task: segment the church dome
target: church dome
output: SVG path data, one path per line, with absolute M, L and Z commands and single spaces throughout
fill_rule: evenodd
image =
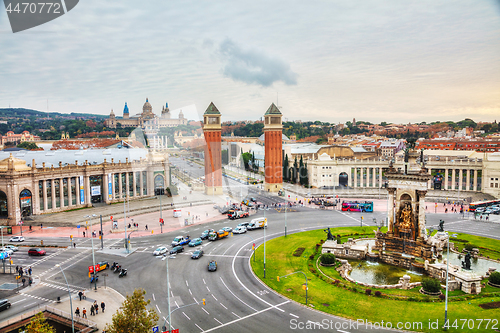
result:
M 129 109 L 127 105 L 127 102 L 125 102 L 125 104 L 123 112 L 124 114 L 127 113 L 128 114 L 129 113 Z
M 146 98 L 146 101 L 143 106 L 143 113 L 152 113 L 152 107 L 148 100 L 148 98 Z

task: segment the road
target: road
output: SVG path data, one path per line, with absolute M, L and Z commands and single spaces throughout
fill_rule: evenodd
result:
M 274 293 L 254 277 L 249 266 L 252 243 L 262 244 L 264 230 L 250 231 L 243 235 L 237 235 L 213 242 L 205 241 L 200 247 L 206 253 L 200 260 L 191 260 L 190 255 L 195 248 L 185 247 L 185 252 L 165 259 L 153 256 L 152 251 L 162 244 L 171 248 L 170 243 L 175 236 L 189 234 L 192 239 L 208 228 L 219 229 L 224 226 L 234 227 L 242 221 L 231 221 L 224 219 L 218 222 L 190 226 L 174 232 L 146 237 L 132 238 L 132 245 L 137 251 L 125 258 L 99 252 L 95 253 L 96 262 L 106 260 L 110 262 L 117 261 L 129 270 L 126 278 L 119 278 L 117 274 L 107 271 L 106 284 L 124 295 L 129 294 L 137 287 L 145 288 L 152 307 L 157 310 L 162 325 L 168 313 L 166 267 L 168 259 L 171 294 L 172 325 L 184 332 L 254 332 L 258 331 L 273 332 L 290 332 L 294 324 L 311 322 L 341 324 L 347 321 L 314 311 Z M 34 308 L 39 304 L 47 304 L 67 295 L 66 285 L 59 269 L 55 265 L 60 264 L 66 274 L 72 292 L 91 288 L 87 273 L 92 261 L 90 238 L 79 241 L 77 248 L 48 248 L 46 257 L 28 257 L 26 247 L 13 254 L 14 261 L 25 267 L 32 266 L 35 278 L 39 282 L 36 288 L 9 298 L 14 306 L 10 309 L 0 313 L 0 321 Z M 363 213 L 351 213 L 298 207 L 287 214 L 287 232 L 291 233 L 320 228 L 346 226 L 359 226 L 364 215 L 364 225 L 373 225 L 372 219 L 385 220 L 385 212 Z M 496 223 L 461 220 L 460 214 L 427 214 L 428 225 L 438 225 L 440 219 L 445 219 L 445 229 L 455 232 L 465 232 L 500 239 L 500 224 Z M 266 232 L 268 239 L 284 234 L 285 214 L 272 209 L 265 212 L 270 224 Z M 208 273 L 207 262 L 212 259 L 218 261 L 218 271 Z M 354 328 L 348 326 L 338 332 L 369 332 L 364 327 Z M 119 247 L 124 240 L 105 240 L 105 247 Z M 264 200 L 274 199 L 256 191 L 252 194 Z M 49 241 L 62 245 L 69 243 L 68 239 L 56 239 Z M 39 239 L 27 239 L 28 243 L 38 244 Z M 264 214 L 263 210 L 244 221 Z M 206 299 L 206 306 L 201 306 L 202 299 Z M 99 285 L 104 283 L 102 272 Z M 315 331 L 325 331 L 317 327 Z

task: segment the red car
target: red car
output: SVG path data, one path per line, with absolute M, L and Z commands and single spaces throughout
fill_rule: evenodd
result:
M 34 256 L 44 256 L 46 253 L 46 251 L 41 249 L 42 248 L 31 248 L 30 250 L 29 248 L 28 254 Z

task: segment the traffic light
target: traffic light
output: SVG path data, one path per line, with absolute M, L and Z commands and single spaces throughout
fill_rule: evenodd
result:
M 280 278 L 281 277 L 277 276 L 277 281 L 280 282 Z
M 206 305 L 205 299 L 202 299 L 203 305 Z

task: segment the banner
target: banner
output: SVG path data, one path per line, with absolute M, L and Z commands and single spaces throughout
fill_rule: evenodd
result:
M 108 177 L 108 199 L 111 200 L 112 200 L 113 196 L 113 190 L 112 186 L 113 182 L 112 183 L 113 179 L 111 172 L 110 174 L 109 172 Z
M 84 196 L 84 178 L 83 176 L 79 176 L 80 193 L 80 204 L 84 205 L 83 204 L 85 203 Z
M 92 186 L 91 189 L 91 196 L 96 196 L 101 195 L 101 187 L 100 185 L 98 186 Z

